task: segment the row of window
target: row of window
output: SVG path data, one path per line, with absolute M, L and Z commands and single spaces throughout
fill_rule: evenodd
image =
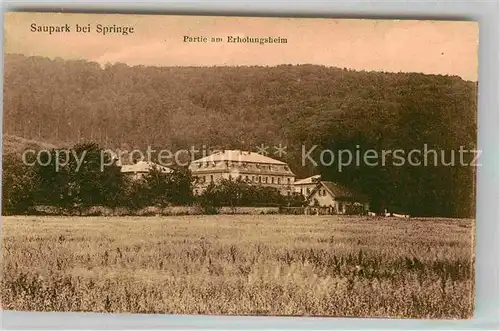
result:
M 266 176 L 261 176 L 239 175 L 236 179 L 241 179 L 247 182 L 257 183 L 272 184 L 277 184 L 279 185 L 284 184 L 288 184 L 288 185 L 292 184 L 292 180 L 290 177 L 286 178 L 286 182 L 282 177 Z M 210 182 L 214 182 L 214 175 L 203 175 L 197 176 L 198 180 L 202 183 Z M 229 178 L 232 179 L 232 175 L 229 175 Z
M 289 171 L 289 167 L 285 165 L 285 166 L 270 165 L 266 164 L 254 163 L 256 164 L 248 163 L 242 163 L 230 161 L 221 161 L 219 162 L 211 161 L 209 162 L 201 162 L 197 163 L 197 167 L 199 168 L 206 167 L 204 168 L 212 167 L 216 167 L 218 163 L 219 164 L 224 164 L 224 162 L 227 167 L 232 167 L 240 165 L 245 169 L 250 168 L 254 168 L 262 170 L 283 171 Z

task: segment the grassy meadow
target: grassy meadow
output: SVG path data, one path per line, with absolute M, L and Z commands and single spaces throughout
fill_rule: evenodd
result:
M 3 309 L 37 311 L 71 311 L 196 314 L 361 316 L 381 317 L 469 318 L 473 311 L 473 220 L 431 219 L 405 219 L 334 216 L 247 215 L 216 215 L 212 216 L 130 217 L 52 217 L 22 216 L 2 217 L 2 263 L 1 296 Z

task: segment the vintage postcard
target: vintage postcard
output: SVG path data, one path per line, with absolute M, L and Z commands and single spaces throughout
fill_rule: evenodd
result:
M 36 13 L 5 13 L 2 161 L 2 257 L 1 302 L 5 310 L 179 314 L 421 318 L 470 319 L 474 310 L 475 173 L 481 162 L 481 151 L 477 150 L 478 23 L 454 21 L 282 18 Z

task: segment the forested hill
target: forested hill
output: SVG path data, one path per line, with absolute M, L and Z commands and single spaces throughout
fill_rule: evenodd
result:
M 112 148 L 127 144 L 129 148 L 164 148 L 175 149 L 201 146 L 252 149 L 263 143 L 271 146 L 281 144 L 288 146 L 288 153 L 283 159 L 289 163 L 299 178 L 320 170 L 326 178 L 332 178 L 371 194 L 380 206 L 395 204 L 406 210 L 420 210 L 431 204 L 428 214 L 470 215 L 472 211 L 473 169 L 390 169 L 355 167 L 340 173 L 333 167 L 314 169 L 310 166 L 303 167 L 300 161 L 302 145 L 309 146 L 316 144 L 333 149 L 359 145 L 363 148 L 422 148 L 423 144 L 442 149 L 474 148 L 476 137 L 476 83 L 465 81 L 458 77 L 409 73 L 364 72 L 313 65 L 283 65 L 275 67 L 132 67 L 122 64 L 108 65 L 102 69 L 97 63 L 15 55 L 5 55 L 4 109 L 4 132 L 28 139 L 69 145 L 79 141 L 95 141 Z

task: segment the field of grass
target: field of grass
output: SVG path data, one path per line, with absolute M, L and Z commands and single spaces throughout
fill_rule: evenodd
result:
M 474 263 L 472 254 L 474 221 L 442 219 L 401 219 L 333 216 L 249 215 L 217 215 L 213 216 L 147 217 L 2 217 L 2 269 L 1 292 L 3 309 L 38 311 L 83 311 L 108 312 L 264 315 L 295 315 L 460 318 L 471 317 L 473 310 Z

